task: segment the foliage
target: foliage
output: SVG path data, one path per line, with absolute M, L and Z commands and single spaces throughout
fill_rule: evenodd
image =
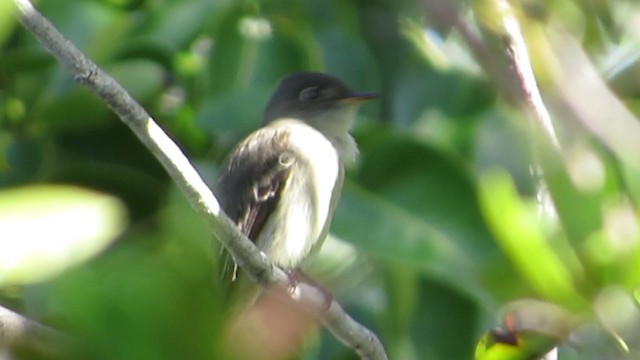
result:
M 506 100 L 451 20 L 436 10 L 443 1 L 416 1 L 100 0 L 41 0 L 37 7 L 73 42 L 126 87 L 166 129 L 209 180 L 215 176 L 217 165 L 231 146 L 258 125 L 263 105 L 278 78 L 291 71 L 318 70 L 335 74 L 359 89 L 381 91 L 380 102 L 364 107 L 355 134 L 362 153 L 358 166 L 351 169 L 332 228 L 333 236 L 308 269 L 357 318 L 381 336 L 391 359 L 532 359 L 559 345 L 559 359 L 635 358 L 639 350 L 640 225 L 637 208 L 640 203 L 638 73 L 640 8 L 632 1 L 513 1 L 530 53 L 534 69 L 563 148 L 558 152 L 519 107 Z M 69 333 L 87 346 L 88 358 L 147 359 L 176 358 L 221 358 L 223 350 L 249 340 L 225 338 L 213 264 L 219 256 L 204 223 L 189 207 L 153 157 L 108 109 L 69 77 L 8 11 L 0 11 L 0 287 L 0 303 Z M 275 333 L 281 336 L 259 347 L 263 357 L 311 359 L 351 359 L 355 356 L 320 327 L 312 324 L 297 325 L 303 336 L 284 338 L 295 319 L 284 316 L 263 318 L 248 332 L 253 339 Z M 482 32 L 496 62 L 501 56 L 498 14 L 491 11 L 493 1 L 443 2 L 460 8 L 461 21 Z M 4 247 L 19 241 L 32 244 L 35 255 L 45 248 L 74 256 L 29 262 L 28 257 L 13 257 L 21 273 L 10 273 Z M 86 218 L 43 228 L 53 215 L 75 206 L 100 210 L 92 233 L 82 233 Z M 9 233 L 17 218 L 42 231 Z

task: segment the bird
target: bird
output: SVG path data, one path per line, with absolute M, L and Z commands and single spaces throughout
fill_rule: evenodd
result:
M 318 250 L 327 236 L 340 195 L 346 168 L 355 164 L 358 154 L 358 147 L 350 132 L 356 120 L 358 107 L 365 101 L 376 98 L 378 94 L 367 92 L 355 92 L 343 81 L 331 75 L 318 72 L 298 72 L 287 75 L 279 81 L 265 108 L 261 126 L 233 148 L 222 164 L 213 191 L 219 199 L 222 208 L 243 233 L 277 266 L 286 271 L 296 270 L 306 258 Z M 234 282 L 238 275 L 237 261 L 229 256 L 232 262 L 224 272 Z

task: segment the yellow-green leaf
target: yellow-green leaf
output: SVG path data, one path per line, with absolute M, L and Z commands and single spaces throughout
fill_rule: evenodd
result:
M 480 179 L 480 202 L 487 221 L 494 232 L 501 247 L 531 286 L 548 299 L 576 305 L 585 303 L 575 289 L 572 274 L 554 251 L 543 234 L 541 224 L 537 221 L 535 211 L 528 211 L 527 207 L 521 202 L 514 185 L 508 174 L 503 171 L 491 171 L 482 175 Z
M 53 185 L 38 185 L 11 189 L 0 191 L 0 286 L 23 284 L 47 279 L 52 277 L 69 267 L 82 262 L 100 252 L 123 230 L 125 223 L 125 210 L 123 204 L 114 197 L 77 187 Z

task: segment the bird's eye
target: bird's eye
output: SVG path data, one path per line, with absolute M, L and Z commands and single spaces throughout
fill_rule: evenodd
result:
M 303 101 L 313 101 L 319 99 L 321 96 L 321 92 L 319 88 L 317 87 L 308 87 L 301 91 L 299 95 L 299 99 Z

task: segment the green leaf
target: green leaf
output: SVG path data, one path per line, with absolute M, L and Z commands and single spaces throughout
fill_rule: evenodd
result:
M 412 213 L 416 218 L 441 232 L 452 239 L 454 243 L 466 252 L 478 255 L 494 252 L 498 250 L 493 244 L 492 235 L 485 224 L 476 199 L 476 191 L 469 174 L 458 159 L 445 154 L 407 134 L 379 131 L 381 129 L 371 129 L 358 138 L 362 154 L 359 168 L 356 176 L 360 183 L 366 188 L 390 202 Z
M 579 190 L 571 180 L 567 168 L 570 164 L 565 164 L 549 142 L 544 141 L 544 137 L 538 137 L 539 142 L 538 149 L 541 154 L 539 163 L 543 169 L 542 173 L 560 220 L 569 239 L 575 247 L 579 246 L 591 235 L 603 226 L 602 214 L 603 189 L 588 192 Z M 593 174 L 576 174 L 576 176 L 582 176 L 594 178 Z M 576 211 L 576 204 L 580 204 L 580 211 Z
M 443 279 L 454 287 L 480 297 L 486 296 L 488 291 L 493 292 L 492 296 L 507 299 L 526 291 L 525 286 L 498 247 L 484 220 L 478 204 L 476 190 L 469 176 L 457 162 L 407 134 L 392 133 L 371 129 L 358 137 L 362 152 L 359 171 L 354 175 L 361 185 L 347 184 L 331 229 L 340 236 L 368 252 L 388 261 L 418 268 L 426 274 Z
M 201 104 L 203 105 L 197 108 L 195 119 L 199 127 L 223 140 L 229 140 L 238 141 L 242 135 L 246 135 L 253 130 L 260 124 L 262 115 L 262 104 L 266 103 L 270 89 L 264 87 L 256 86 L 245 90 L 231 91 L 217 98 L 211 98 Z M 246 106 L 246 104 L 260 104 L 260 106 Z
M 164 71 L 160 64 L 148 60 L 138 59 L 133 59 L 122 61 L 111 65 L 107 70 L 134 98 L 141 102 L 147 102 L 156 94 L 160 92 L 164 79 Z
M 67 186 L 51 186 L 39 185 L 0 191 L 0 277 L 0 287 L 10 285 L 31 283 L 51 278 L 66 269 L 93 257 L 108 245 L 123 230 L 125 222 L 125 211 L 123 206 L 118 200 L 106 195 L 79 188 Z
M 69 91 L 61 94 L 54 99 L 46 104 L 38 120 L 44 122 L 49 129 L 56 131 L 87 129 L 97 128 L 105 124 L 109 111 L 102 101 L 85 89 L 79 87 L 75 87 Z
M 471 292 L 481 292 L 477 282 L 478 270 L 474 263 L 470 253 L 465 252 L 444 234 L 420 219 L 409 211 L 391 203 L 352 183 L 346 183 L 340 203 L 333 221 L 332 229 L 339 237 L 355 244 L 358 248 L 379 259 L 393 263 L 399 263 L 405 266 L 417 268 L 444 279 Z
M 483 174 L 480 179 L 480 195 L 481 205 L 488 222 L 492 228 L 500 245 L 523 276 L 535 290 L 547 298 L 567 304 L 571 304 L 575 308 L 585 303 L 574 287 L 574 280 L 572 274 L 551 247 L 544 235 L 533 206 L 528 208 L 521 202 L 511 178 L 506 172 L 495 170 Z

